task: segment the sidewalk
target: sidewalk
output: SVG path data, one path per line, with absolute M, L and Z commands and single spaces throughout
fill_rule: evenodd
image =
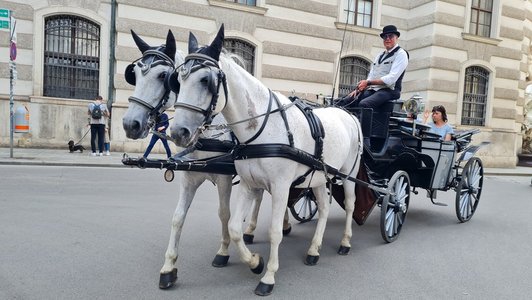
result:
M 10 148 L 0 148 L 0 165 L 37 165 L 60 166 L 102 167 L 129 167 L 122 164 L 123 153 L 115 152 L 111 152 L 111 156 L 98 156 L 94 157 L 90 155 L 90 151 L 70 153 L 66 147 L 63 149 L 45 149 L 23 148 L 13 148 L 13 158 L 10 158 Z M 484 168 L 484 174 L 494 176 L 528 176 L 532 177 L 532 168 L 528 167 L 518 167 L 514 168 Z M 152 154 L 149 158 L 160 159 L 165 158 L 164 154 Z M 139 153 L 128 153 L 129 156 L 135 158 L 142 155 Z
M 78 152 L 70 153 L 65 145 L 65 149 L 45 149 L 23 148 L 13 148 L 13 158 L 10 157 L 10 148 L 0 148 L 0 165 L 33 165 L 56 166 L 70 166 L 93 167 L 126 167 L 121 163 L 123 153 L 115 152 L 111 152 L 111 156 L 91 156 L 91 151 L 86 150 L 82 153 Z M 127 153 L 131 157 L 138 157 L 143 154 L 138 153 Z M 149 156 L 152 158 L 163 158 L 163 155 L 154 154 Z

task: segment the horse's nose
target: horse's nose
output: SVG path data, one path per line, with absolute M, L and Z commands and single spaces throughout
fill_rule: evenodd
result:
M 172 130 L 171 133 L 171 137 L 179 143 L 182 144 L 186 144 L 190 138 L 191 136 L 190 130 L 184 127 L 180 127 L 175 130 Z
M 123 127 L 126 132 L 126 136 L 127 134 L 128 138 L 132 138 L 137 137 L 141 129 L 141 125 L 139 121 L 135 120 L 129 120 L 123 119 Z

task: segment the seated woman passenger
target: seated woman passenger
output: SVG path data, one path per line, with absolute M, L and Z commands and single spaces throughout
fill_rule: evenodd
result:
M 433 107 L 432 112 L 432 122 L 428 122 L 431 127 L 430 133 L 431 132 L 439 134 L 444 141 L 451 141 L 451 134 L 454 133 L 452 126 L 447 123 L 448 119 L 447 118 L 446 110 L 443 105 L 438 105 Z M 424 122 L 426 124 L 430 113 L 427 109 L 424 114 Z

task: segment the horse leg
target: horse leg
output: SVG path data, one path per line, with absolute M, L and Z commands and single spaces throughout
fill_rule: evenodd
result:
M 289 211 L 288 207 L 285 211 L 283 222 L 283 228 L 282 233 L 283 231 L 283 236 L 284 236 L 288 235 L 291 231 L 292 227 L 290 222 L 289 221 Z
M 178 173 L 178 176 L 182 176 L 179 181 L 178 200 L 177 205 L 172 220 L 171 231 L 168 246 L 165 255 L 165 261 L 163 266 L 160 271 L 160 275 L 159 288 L 164 289 L 172 287 L 175 283 L 177 279 L 177 269 L 178 247 L 183 225 L 189 208 L 197 189 L 203 182 L 205 178 L 189 176 L 189 174 L 183 173 Z
M 255 196 L 255 200 L 253 203 L 253 208 L 251 218 L 250 218 L 248 226 L 244 232 L 243 237 L 245 244 L 253 244 L 254 235 L 254 231 L 255 231 L 258 218 L 258 214 L 260 209 L 260 207 L 262 200 L 262 195 L 263 191 L 262 190 L 260 195 L 259 193 Z
M 251 253 L 243 241 L 242 224 L 245 216 L 249 211 L 255 196 L 256 195 L 263 190 L 259 189 L 252 189 L 242 180 L 237 187 L 237 195 L 234 209 L 229 220 L 229 234 L 239 253 L 241 261 L 248 265 L 255 274 L 261 274 L 264 266 L 263 260 L 258 253 Z
M 230 199 L 232 187 L 232 176 L 219 175 L 216 180 L 219 197 L 219 205 L 218 214 L 221 222 L 222 228 L 222 238 L 220 247 L 212 263 L 213 267 L 222 267 L 226 266 L 229 258 L 228 247 L 229 247 L 230 239 L 228 227 L 228 224 L 230 216 Z
M 330 204 L 327 198 L 327 193 L 324 185 L 320 187 L 313 188 L 313 192 L 315 196 L 317 201 L 318 211 L 318 219 L 316 229 L 310 246 L 308 250 L 307 255 L 305 262 L 306 265 L 316 265 L 319 259 L 319 251 L 321 247 L 323 237 L 329 212 Z
M 356 197 L 355 192 L 355 184 L 351 182 L 344 182 L 344 195 L 345 193 L 344 204 L 346 217 L 345 224 L 344 235 L 341 241 L 341 244 L 338 250 L 338 254 L 343 255 L 347 255 L 349 252 L 351 247 L 350 240 L 352 236 L 352 220 L 355 202 Z
M 272 190 L 272 211 L 270 229 L 269 233 L 270 239 L 270 254 L 265 274 L 261 279 L 255 290 L 255 294 L 262 296 L 270 295 L 273 290 L 275 282 L 275 273 L 278 271 L 279 265 L 278 249 L 283 237 L 283 223 L 287 205 L 289 191 L 288 186 L 284 187 L 283 185 L 276 185 Z

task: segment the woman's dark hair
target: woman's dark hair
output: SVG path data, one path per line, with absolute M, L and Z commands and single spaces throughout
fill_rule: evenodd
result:
M 432 112 L 436 112 L 437 111 L 441 113 L 442 114 L 442 118 L 444 122 L 448 122 L 446 121 L 448 120 L 445 107 L 441 105 L 437 105 L 432 108 Z

